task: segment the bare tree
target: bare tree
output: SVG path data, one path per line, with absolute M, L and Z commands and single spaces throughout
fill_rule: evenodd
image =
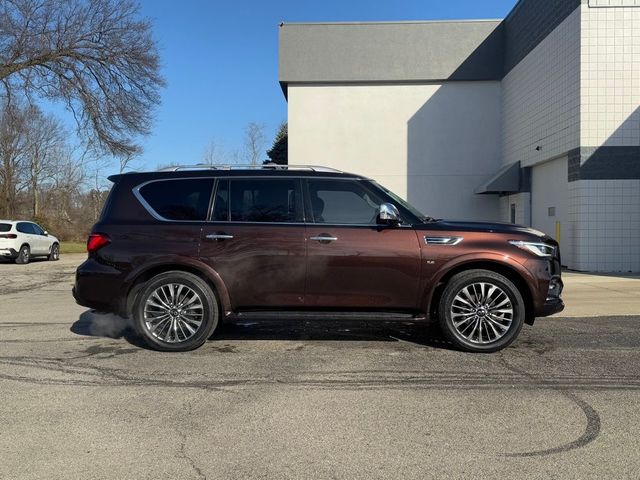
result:
M 263 153 L 266 141 L 265 134 L 265 126 L 251 121 L 245 128 L 245 141 L 244 139 L 245 154 L 247 161 L 252 165 L 256 165 L 258 164 Z
M 135 156 L 132 154 L 128 154 L 121 156 L 119 159 L 119 173 L 124 173 L 126 169 L 134 168 L 134 164 Z
M 21 186 L 27 166 L 28 139 L 27 132 L 28 120 L 24 110 L 16 106 L 5 106 L 0 112 L 0 187 L 2 200 L 0 204 L 0 213 L 7 218 L 14 218 L 17 207 L 17 193 L 25 185 Z
M 160 102 L 159 91 L 164 82 L 160 74 L 159 58 L 149 22 L 139 18 L 139 8 L 135 0 L 3 0 L 0 4 L 0 84 L 9 103 L 15 98 L 25 96 L 32 101 L 38 98 L 62 101 L 75 117 L 79 132 L 87 138 L 95 136 L 100 147 L 112 154 L 125 157 L 136 153 L 141 149 L 135 142 L 135 136 L 149 133 L 151 124 L 151 110 Z
M 237 164 L 241 163 L 241 155 L 238 149 L 228 149 L 222 141 L 212 137 L 211 139 L 205 148 L 202 157 L 202 163 L 209 165 L 214 165 Z
M 227 152 L 225 147 L 223 143 L 214 137 L 212 137 L 207 145 L 204 150 L 202 158 L 202 162 L 208 165 L 221 164 L 225 164 L 227 157 Z
M 25 125 L 28 143 L 27 147 L 28 183 L 31 196 L 31 214 L 36 219 L 40 214 L 40 197 L 42 185 L 51 180 L 59 165 L 65 141 L 64 131 L 60 123 L 50 115 L 45 115 L 36 107 L 28 107 L 27 114 L 28 125 Z

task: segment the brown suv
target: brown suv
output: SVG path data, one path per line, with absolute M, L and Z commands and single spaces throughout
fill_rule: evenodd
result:
M 402 199 L 370 179 L 321 167 L 266 166 L 259 168 L 178 168 L 168 171 L 123 174 L 110 177 L 114 184 L 101 216 L 88 239 L 88 259 L 78 267 L 73 295 L 80 305 L 132 317 L 139 335 L 154 349 L 180 352 L 201 346 L 222 322 L 246 311 L 343 312 L 391 312 L 411 314 L 417 318 L 436 318 L 448 339 L 463 350 L 492 353 L 512 343 L 525 323 L 533 324 L 535 317 L 550 315 L 565 308 L 560 297 L 562 286 L 558 243 L 541 232 L 515 225 L 444 221 L 426 217 Z

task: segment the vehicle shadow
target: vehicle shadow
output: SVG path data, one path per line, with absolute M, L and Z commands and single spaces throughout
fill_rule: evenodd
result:
M 50 260 L 46 257 L 36 257 L 34 258 L 30 258 L 29 263 L 34 263 L 47 262 Z M 0 264 L 15 264 L 15 260 L 7 258 L 2 257 L 4 258 L 0 258 Z
M 288 318 L 283 320 L 271 318 L 262 319 L 258 316 L 250 319 L 238 319 L 229 321 L 219 326 L 213 336 L 209 339 L 209 343 L 246 340 L 251 341 L 267 340 L 296 341 L 406 342 L 429 347 L 453 350 L 453 346 L 443 337 L 437 325 L 433 322 L 421 320 L 410 321 L 402 320 L 333 319 L 307 319 L 296 320 Z M 88 310 L 80 315 L 79 319 L 71 325 L 70 331 L 77 335 L 126 340 L 130 344 L 144 348 L 148 348 L 135 332 L 130 320 L 116 315 L 97 312 L 93 310 Z

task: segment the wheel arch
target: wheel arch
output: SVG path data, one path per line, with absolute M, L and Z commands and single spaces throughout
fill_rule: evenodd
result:
M 485 260 L 469 260 L 458 263 L 440 272 L 431 284 L 435 286 L 425 300 L 425 310 L 431 318 L 436 318 L 438 305 L 445 287 L 452 277 L 465 271 L 479 269 L 491 271 L 502 275 L 514 283 L 522 295 L 525 306 L 525 323 L 533 325 L 535 318 L 535 313 L 533 299 L 533 293 L 526 279 L 526 273 L 514 265 L 492 259 Z
M 231 311 L 231 304 L 228 292 L 221 278 L 217 272 L 204 264 L 196 261 L 190 261 L 186 259 L 173 259 L 160 262 L 154 262 L 132 272 L 128 276 L 125 283 L 122 308 L 128 316 L 131 312 L 137 295 L 147 281 L 159 274 L 171 271 L 180 271 L 190 273 L 200 278 L 210 286 L 220 305 L 221 312 L 221 319 L 224 319 L 225 313 Z

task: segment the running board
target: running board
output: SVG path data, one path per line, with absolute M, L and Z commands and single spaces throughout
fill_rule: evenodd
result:
M 227 316 L 228 319 L 235 320 L 320 320 L 332 321 L 345 320 L 378 321 L 402 321 L 425 320 L 425 316 L 421 314 L 394 312 L 380 312 L 344 311 L 241 311 L 243 312 L 233 313 Z

